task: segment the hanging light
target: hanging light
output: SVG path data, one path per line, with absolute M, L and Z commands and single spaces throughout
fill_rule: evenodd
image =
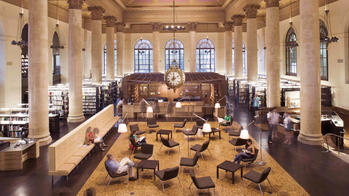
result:
M 173 0 L 173 4 L 172 9 L 173 7 L 172 11 L 173 9 L 173 23 L 171 25 L 167 25 L 169 24 L 163 26 L 163 30 L 166 31 L 171 31 L 175 32 L 176 31 L 180 31 L 185 30 L 185 26 L 181 25 L 175 24 L 175 0 Z
M 221 107 L 220 103 L 216 102 L 218 103 L 215 103 L 215 108 L 218 109 Z
M 247 129 L 243 129 L 240 134 L 240 138 L 243 139 L 247 139 L 245 140 L 249 139 L 249 134 Z
M 20 34 L 21 34 L 20 32 L 23 25 L 23 18 L 24 12 L 23 5 L 23 1 L 21 1 L 21 7 L 19 13 L 18 21 L 17 25 L 17 29 L 16 40 L 12 40 L 11 43 L 11 45 L 17 45 L 21 47 L 22 48 L 28 44 L 23 40 L 20 40 Z
M 125 123 L 121 123 L 120 125 L 119 123 L 118 129 L 118 133 L 126 133 L 127 131 L 127 127 Z
M 153 113 L 153 108 L 150 106 L 148 106 L 147 109 L 147 113 Z
M 178 108 L 182 108 L 182 105 L 180 101 L 176 102 L 176 103 L 175 107 Z
M 339 38 L 335 36 L 332 36 L 332 32 L 330 20 L 330 14 L 329 16 L 330 11 L 328 7 L 327 6 L 327 0 L 325 0 L 325 19 L 328 26 L 329 32 L 329 36 L 328 36 L 324 38 L 322 38 L 322 40 L 328 43 L 329 45 L 329 43 L 338 42 Z

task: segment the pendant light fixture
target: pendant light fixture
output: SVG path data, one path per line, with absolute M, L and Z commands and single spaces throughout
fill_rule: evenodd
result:
M 21 1 L 21 5 L 19 13 L 17 27 L 16 40 L 12 40 L 11 43 L 11 45 L 16 45 L 21 47 L 22 48 L 26 45 L 28 44 L 23 40 L 22 41 L 20 37 L 21 33 L 21 30 L 23 26 L 23 17 L 24 13 L 23 4 L 23 0 Z
M 328 27 L 329 33 L 329 37 L 324 38 L 327 43 L 330 44 L 328 43 L 338 42 L 339 38 L 335 36 L 332 35 L 331 21 L 330 18 L 330 11 L 327 5 L 327 0 L 325 0 L 325 20 L 326 24 Z

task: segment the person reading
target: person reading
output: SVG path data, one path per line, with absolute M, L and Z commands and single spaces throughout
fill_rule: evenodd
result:
M 139 145 L 141 145 L 146 143 L 146 139 L 145 136 L 143 136 L 139 138 L 134 134 L 136 133 L 131 133 L 130 137 L 133 141 Z
M 107 146 L 104 142 L 102 138 L 98 136 L 99 130 L 98 128 L 94 128 L 93 130 L 93 132 L 91 127 L 88 127 L 87 131 L 86 132 L 86 138 L 85 142 L 87 145 L 91 145 L 89 144 L 93 143 L 97 145 L 98 145 L 102 152 L 103 151 L 106 150 L 103 148 Z
M 240 164 L 241 161 L 245 158 L 250 159 L 248 158 L 252 158 L 255 154 L 255 148 L 253 144 L 252 145 L 252 140 L 250 139 L 248 139 L 246 145 L 245 144 L 245 149 L 242 149 L 242 152 L 238 153 L 234 159 L 234 163 Z
M 106 166 L 108 171 L 114 174 L 119 174 L 128 171 L 130 176 L 129 180 L 133 181 L 137 179 L 134 176 L 133 168 L 135 165 L 136 164 L 127 157 L 123 158 L 120 162 L 117 161 L 112 154 L 107 154 Z

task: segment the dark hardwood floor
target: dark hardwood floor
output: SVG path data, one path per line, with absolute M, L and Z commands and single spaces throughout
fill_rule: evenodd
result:
M 261 144 L 274 159 L 311 195 L 318 196 L 340 196 L 348 195 L 349 185 L 349 165 L 331 154 L 322 152 L 323 148 L 305 145 L 298 143 L 295 139 L 292 145 L 286 145 L 279 141 L 275 142 L 271 145 L 267 143 L 267 137 L 268 133 L 264 131 L 261 136 Z M 98 165 L 106 152 L 101 152 L 97 149 L 71 173 L 67 182 L 65 178 L 55 177 L 54 187 L 52 190 L 51 181 L 51 176 L 48 175 L 48 146 L 40 148 L 40 158 L 36 160 L 29 160 L 25 162 L 23 171 L 5 172 L 0 172 L 0 185 L 1 195 L 26 195 L 30 196 L 67 195 L 75 195 Z M 252 119 L 246 107 L 240 106 L 235 108 L 234 113 L 234 119 L 245 127 Z M 69 124 L 62 121 L 60 124 L 60 132 L 52 135 L 54 141 L 61 137 L 79 124 Z M 114 127 L 106 137 L 105 140 L 109 149 L 117 139 L 119 135 Z M 249 128 L 249 134 L 259 141 L 260 130 L 252 124 Z

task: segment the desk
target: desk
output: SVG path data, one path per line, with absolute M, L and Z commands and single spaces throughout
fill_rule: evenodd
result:
M 35 141 L 34 142 L 27 144 L 21 145 L 15 148 L 15 143 L 11 143 L 10 147 L 7 148 L 1 151 L 0 152 L 0 171 L 20 170 L 23 169 L 23 164 L 27 159 L 36 158 L 36 160 L 39 156 L 40 151 L 39 150 L 39 143 Z

